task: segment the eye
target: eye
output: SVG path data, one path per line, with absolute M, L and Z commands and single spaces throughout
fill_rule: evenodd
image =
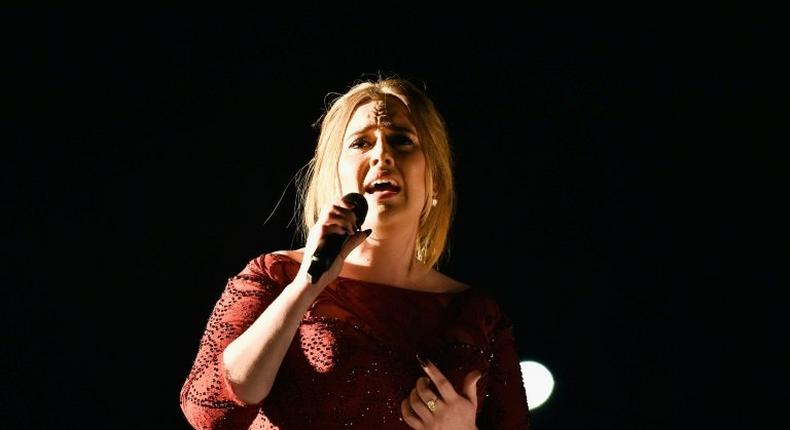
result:
M 349 144 L 349 148 L 355 149 L 364 148 L 370 146 L 370 143 L 363 138 L 358 138 L 356 139 L 355 139 Z
M 412 140 L 412 139 L 405 135 L 395 135 L 390 138 L 390 140 L 394 145 L 403 146 L 411 146 L 415 144 Z

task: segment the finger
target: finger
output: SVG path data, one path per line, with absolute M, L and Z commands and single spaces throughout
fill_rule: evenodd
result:
M 463 389 L 464 397 L 471 401 L 476 408 L 478 403 L 477 392 L 477 383 L 483 374 L 478 370 L 474 370 L 466 375 L 464 382 Z
M 333 213 L 345 215 L 355 215 L 353 205 L 349 205 L 344 202 L 340 200 L 324 207 L 323 208 L 322 213 L 327 214 Z
M 347 229 L 346 233 L 350 235 L 355 233 L 356 229 L 356 216 L 352 210 L 340 206 L 334 205 L 329 210 L 324 223 L 330 223 L 342 225 Z
M 409 398 L 410 405 L 412 409 L 420 419 L 424 422 L 430 419 L 432 412 L 428 408 L 423 400 L 419 396 L 416 391 L 416 389 L 412 389 L 410 393 Z
M 356 211 L 356 206 L 353 201 L 344 199 L 345 198 L 341 198 L 338 202 L 337 204 L 342 207 L 349 210 L 354 216 L 352 217 L 356 227 L 358 221 L 360 222 L 363 220 L 357 220 L 356 217 L 357 212 Z
M 348 234 L 346 227 L 335 224 L 328 224 L 320 223 L 322 224 L 317 224 L 310 230 L 305 244 L 307 259 L 304 261 L 310 261 L 312 254 L 316 251 L 322 240 L 325 240 L 329 235 L 347 236 Z
M 458 395 L 453 386 L 440 370 L 429 360 L 422 361 L 422 359 L 418 357 L 421 363 L 423 370 L 431 380 L 441 396 L 445 401 L 450 402 L 454 400 Z
M 437 400 L 438 396 L 429 386 L 430 379 L 427 377 L 420 377 L 417 381 L 416 387 L 417 393 L 424 403 L 430 400 Z
M 346 242 L 343 246 L 340 254 L 343 260 L 351 253 L 351 251 L 362 243 L 368 238 L 372 231 L 373 230 L 369 229 L 368 230 L 357 232 L 352 236 Z
M 336 224 L 324 224 L 321 228 L 321 235 L 322 237 L 326 236 L 330 234 L 335 234 L 343 236 L 348 235 L 348 231 L 347 227 L 342 225 Z
M 323 229 L 321 232 L 322 236 L 328 233 L 333 233 L 341 235 L 351 236 L 355 233 L 350 222 L 342 218 L 330 218 L 320 222 L 319 228 Z
M 414 413 L 411 408 L 408 397 L 401 402 L 401 413 L 404 421 L 411 427 L 415 429 L 422 428 L 422 422 Z

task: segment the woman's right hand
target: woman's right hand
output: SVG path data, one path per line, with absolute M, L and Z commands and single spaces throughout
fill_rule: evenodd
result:
M 363 242 L 369 235 L 370 231 L 356 231 L 357 221 L 353 203 L 340 198 L 321 209 L 315 225 L 309 231 L 306 242 L 301 266 L 299 272 L 299 276 L 303 276 L 309 279 L 308 272 L 313 256 L 319 245 L 330 235 L 344 235 L 349 237 L 342 247 L 338 256 L 318 280 L 313 279 L 313 284 L 322 288 L 334 280 L 340 274 L 344 260 L 352 250 Z

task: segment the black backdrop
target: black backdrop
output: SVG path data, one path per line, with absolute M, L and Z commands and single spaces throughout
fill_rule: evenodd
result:
M 287 17 L 257 10 L 233 14 L 115 11 L 11 11 L 5 14 L 5 54 L 12 132 L 3 147 L 5 200 L 12 218 L 4 269 L 4 393 L 4 428 L 84 427 L 123 428 L 188 428 L 178 406 L 178 392 L 191 365 L 205 321 L 226 280 L 262 251 L 294 247 L 292 176 L 309 158 L 318 132 L 310 125 L 320 117 L 327 93 L 344 91 L 352 81 L 370 74 L 397 74 L 423 84 L 447 119 L 457 156 L 458 211 L 444 272 L 494 293 L 513 317 L 522 358 L 544 362 L 556 376 L 555 395 L 533 414 L 537 429 L 679 428 L 754 421 L 760 410 L 739 408 L 739 371 L 730 363 L 755 351 L 743 316 L 751 301 L 728 299 L 727 282 L 749 279 L 740 289 L 777 284 L 770 257 L 735 222 L 742 197 L 755 205 L 769 194 L 767 185 L 744 192 L 729 175 L 755 167 L 744 157 L 731 169 L 722 131 L 750 107 L 729 108 L 746 77 L 728 73 L 746 30 L 643 11 L 596 10 L 558 13 L 528 7 L 521 13 L 471 14 L 463 19 L 412 13 L 361 13 L 334 18 L 315 11 Z M 750 244 L 733 259 L 733 238 Z M 750 231 L 767 231 L 767 220 Z M 742 268 L 759 261 L 760 271 Z

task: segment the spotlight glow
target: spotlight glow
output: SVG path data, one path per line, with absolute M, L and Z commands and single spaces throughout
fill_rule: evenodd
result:
M 552 392 L 554 387 L 554 380 L 552 374 L 546 367 L 539 363 L 534 361 L 521 361 L 520 365 L 530 411 L 542 405 L 548 399 Z

